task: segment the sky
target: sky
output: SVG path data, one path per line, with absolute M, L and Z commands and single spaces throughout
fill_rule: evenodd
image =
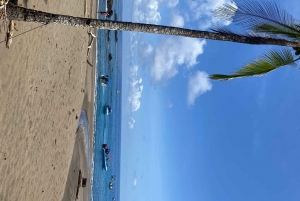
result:
M 229 74 L 248 62 L 262 55 L 265 51 L 279 47 L 238 44 L 208 40 L 125 32 L 123 39 L 123 68 L 122 109 L 121 181 L 121 201 L 187 201 L 191 200 L 210 201 L 262 201 L 300 200 L 300 86 L 300 72 L 298 68 L 284 67 L 264 76 L 238 79 L 225 82 L 208 80 L 207 76 L 216 73 Z M 133 0 L 126 2 L 123 12 L 123 20 L 136 22 L 175 26 L 184 28 L 205 30 L 218 24 L 228 25 L 231 23 L 221 21 L 213 16 L 212 11 L 229 0 Z M 296 0 L 274 0 L 277 4 L 287 9 L 295 18 L 300 19 L 299 9 L 300 3 Z

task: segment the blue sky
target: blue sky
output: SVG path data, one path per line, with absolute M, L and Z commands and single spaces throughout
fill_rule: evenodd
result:
M 261 55 L 273 46 L 255 46 L 198 39 L 135 33 L 124 33 L 123 86 L 122 92 L 123 98 L 121 173 L 121 200 L 128 201 L 172 201 L 193 200 L 214 201 L 291 200 L 300 200 L 300 94 L 300 72 L 298 68 L 285 67 L 262 77 L 254 77 L 223 82 L 211 81 L 206 76 L 215 73 L 228 74 L 247 62 Z M 129 21 L 177 26 L 196 29 L 206 29 L 221 22 L 213 17 L 211 11 L 228 0 L 182 0 L 134 0 L 125 7 L 123 21 Z M 290 10 L 288 11 L 300 20 L 299 3 L 295 0 L 289 2 L 276 0 L 278 4 Z

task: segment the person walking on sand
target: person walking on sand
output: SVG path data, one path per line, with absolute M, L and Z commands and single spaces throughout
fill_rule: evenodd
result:
M 106 12 L 96 12 L 102 14 L 100 15 L 104 15 L 108 18 L 110 18 L 113 14 L 113 10 L 108 11 L 110 12 L 104 11 Z

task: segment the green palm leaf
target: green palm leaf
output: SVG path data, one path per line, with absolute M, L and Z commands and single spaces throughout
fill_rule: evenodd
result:
M 254 61 L 247 64 L 239 70 L 235 72 L 230 75 L 214 74 L 209 77 L 210 79 L 217 80 L 221 80 L 225 81 L 236 78 L 239 78 L 251 76 L 260 76 L 272 71 L 280 67 L 288 65 L 295 67 L 298 65 L 294 62 L 300 59 L 300 58 L 294 59 L 292 51 L 288 49 L 283 49 L 281 50 L 273 50 L 267 53 L 263 56 L 260 58 L 254 60 Z
M 299 22 L 299 21 L 293 18 L 293 16 L 288 13 L 283 9 L 279 7 L 273 2 L 255 1 L 249 1 L 237 0 L 235 4 L 226 4 L 218 8 L 215 12 L 217 17 L 225 20 L 229 20 L 247 29 L 255 30 L 263 24 L 266 24 L 274 27 L 275 26 L 279 27 L 279 29 L 295 34 L 300 34 Z M 270 31 L 266 33 L 271 33 Z
M 236 31 L 232 30 L 226 26 L 222 26 L 218 25 L 220 26 L 214 26 L 216 27 L 209 29 L 212 30 L 214 32 L 222 34 L 228 34 L 240 36 L 244 37 L 253 38 L 259 37 L 273 39 L 284 39 L 278 35 L 276 35 L 270 32 L 270 33 L 265 32 L 261 31 L 262 32 L 252 30 L 248 30 Z M 300 37 L 300 36 L 298 33 L 299 37 Z M 282 35 L 284 35 L 283 33 Z
M 298 40 L 300 39 L 300 33 L 282 26 L 278 26 L 271 24 L 261 24 L 254 27 L 253 31 L 257 33 L 265 33 L 270 34 L 273 36 L 271 37 L 280 36 L 284 36 L 287 38 L 293 39 L 297 41 Z M 295 25 L 294 25 L 293 25 L 295 29 L 299 27 Z

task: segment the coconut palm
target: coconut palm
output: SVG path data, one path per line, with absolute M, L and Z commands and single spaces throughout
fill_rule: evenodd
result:
M 206 31 L 191 30 L 187 29 L 149 24 L 134 23 L 128 22 L 121 22 L 104 20 L 83 18 L 56 14 L 43 12 L 25 8 L 16 6 L 15 4 L 8 3 L 6 7 L 7 18 L 11 20 L 42 23 L 46 24 L 53 23 L 72 26 L 78 26 L 112 30 L 116 30 L 129 31 L 150 33 L 157 34 L 175 35 L 179 36 L 208 39 L 224 41 L 228 41 L 240 43 L 255 44 L 265 44 L 296 47 L 300 46 L 300 42 L 296 41 L 290 41 L 283 38 L 269 37 L 265 37 L 260 35 L 238 34 L 214 31 L 210 32 Z
M 216 10 L 217 16 L 226 20 L 231 20 L 236 25 L 240 26 L 245 30 L 243 34 L 248 34 L 257 36 L 261 36 L 284 39 L 289 41 L 300 42 L 300 22 L 294 18 L 283 9 L 279 7 L 274 3 L 270 2 L 263 2 L 253 1 L 249 2 L 245 1 L 239 1 L 237 5 L 232 5 L 226 4 Z M 286 66 L 290 66 L 294 67 L 298 65 L 295 62 L 299 60 L 300 48 L 294 47 L 294 52 L 290 49 L 277 49 L 267 52 L 261 57 L 247 64 L 240 69 L 234 72 L 230 75 L 214 74 L 210 76 L 211 79 L 216 80 L 221 80 L 225 81 L 231 79 L 252 76 L 260 76 L 272 71 L 280 67 Z M 213 30 L 219 33 L 234 33 L 233 31 L 225 27 L 218 27 Z
M 294 18 L 283 9 L 279 7 L 274 3 L 270 2 L 237 0 L 235 4 L 225 4 L 216 10 L 217 16 L 225 20 L 230 20 L 235 24 L 243 28 L 242 32 L 233 31 L 226 27 L 217 27 L 208 31 L 193 30 L 159 25 L 112 21 L 75 17 L 38 11 L 17 6 L 13 4 L 9 3 L 5 6 L 8 20 L 12 20 L 42 23 L 46 24 L 53 23 L 72 26 L 78 26 L 102 29 L 141 32 L 157 34 L 162 34 L 215 40 L 251 44 L 265 44 L 283 46 L 289 46 L 294 48 L 296 56 L 300 54 L 300 26 L 300 22 Z M 263 56 L 244 66 L 239 70 L 230 75 L 215 74 L 210 76 L 211 79 L 218 80 L 226 80 L 243 77 L 258 75 L 262 75 L 283 66 L 289 65 L 294 66 L 299 59 L 298 57 L 294 57 L 291 50 L 283 49 L 285 50 L 273 50 L 267 53 Z M 3 1 L 8 3 L 8 0 Z

